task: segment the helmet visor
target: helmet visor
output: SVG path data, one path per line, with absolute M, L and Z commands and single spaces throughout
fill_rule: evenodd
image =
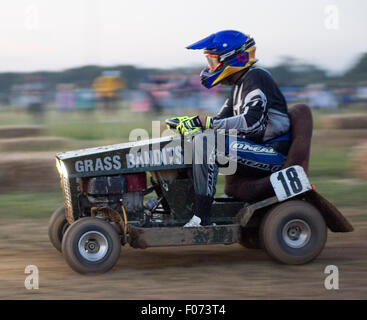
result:
M 208 54 L 204 56 L 207 58 L 208 63 L 208 67 L 210 71 L 214 71 L 215 70 L 220 66 L 221 66 L 221 62 L 219 62 L 219 55 L 215 54 Z

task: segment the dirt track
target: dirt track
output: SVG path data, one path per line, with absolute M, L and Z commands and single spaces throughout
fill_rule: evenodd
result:
M 367 299 L 367 210 L 346 209 L 342 210 L 354 225 L 355 232 L 347 234 L 337 234 L 329 232 L 329 238 L 325 249 L 315 262 L 302 266 L 288 266 L 275 263 L 262 251 L 245 249 L 238 245 L 226 246 L 222 245 L 193 247 L 153 248 L 145 250 L 138 250 L 127 247 L 123 248 L 119 262 L 113 270 L 106 274 L 95 276 L 84 276 L 74 273 L 65 262 L 62 256 L 49 243 L 47 235 L 47 221 L 34 222 L 20 221 L 16 223 L 0 220 L 0 299 L 159 299 L 254 299 L 258 298 L 269 299 L 296 299 L 300 298 L 313 299 Z M 26 266 L 32 264 L 38 266 L 40 274 L 40 290 L 25 290 L 24 283 L 25 277 L 24 270 Z M 324 289 L 325 267 L 332 264 L 338 266 L 340 274 L 340 290 L 329 290 Z

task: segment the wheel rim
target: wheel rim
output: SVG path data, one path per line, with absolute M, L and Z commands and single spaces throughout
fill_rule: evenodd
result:
M 90 231 L 83 234 L 80 238 L 78 245 L 79 252 L 83 258 L 89 261 L 94 262 L 103 259 L 107 253 L 109 245 L 107 240 L 105 236 L 101 233 L 97 231 Z
M 284 241 L 289 247 L 294 248 L 301 248 L 305 246 L 309 241 L 311 237 L 311 230 L 308 224 L 308 223 L 303 220 L 298 219 L 294 219 L 290 221 L 283 227 L 282 234 L 282 236 Z

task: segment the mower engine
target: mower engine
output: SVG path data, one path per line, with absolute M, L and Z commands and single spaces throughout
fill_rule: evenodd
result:
M 103 208 L 108 207 L 118 212 L 121 212 L 121 206 L 123 205 L 127 215 L 131 218 L 138 218 L 144 210 L 143 200 L 144 196 L 143 192 L 146 188 L 146 173 L 139 173 L 135 174 L 120 175 L 108 176 L 103 176 L 88 178 L 83 184 L 84 193 L 88 200 L 89 208 Z

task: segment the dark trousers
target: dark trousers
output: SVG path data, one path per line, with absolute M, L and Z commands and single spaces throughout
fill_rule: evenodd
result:
M 193 175 L 195 195 L 195 214 L 202 219 L 202 225 L 210 224 L 212 202 L 216 191 L 217 176 L 220 171 L 224 174 L 233 174 L 238 170 L 246 171 L 252 174 L 257 174 L 265 176 L 279 170 L 283 164 L 286 158 L 290 143 L 290 138 L 289 134 L 285 135 L 262 144 L 259 144 L 241 137 L 223 134 L 212 131 L 205 131 L 204 133 L 196 135 L 193 139 Z

